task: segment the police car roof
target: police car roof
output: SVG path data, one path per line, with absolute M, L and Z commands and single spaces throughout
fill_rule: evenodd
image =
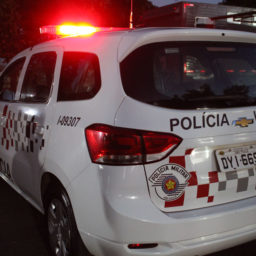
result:
M 119 52 L 119 61 L 121 61 L 131 52 L 142 45 L 159 42 L 174 41 L 214 41 L 231 42 L 252 43 L 256 43 L 255 33 L 239 31 L 229 30 L 212 29 L 200 28 L 170 28 L 163 27 L 159 28 L 146 28 L 136 29 L 129 32 L 124 35 L 120 44 L 118 54 Z
M 212 41 L 233 42 L 252 43 L 256 43 L 255 33 L 239 31 L 214 29 L 196 28 L 176 28 L 172 27 L 170 28 L 164 27 L 157 27 L 153 28 L 141 28 L 112 31 L 107 31 L 97 32 L 90 36 L 76 36 L 60 38 L 41 43 L 21 52 L 18 56 L 22 55 L 23 56 L 27 54 L 32 49 L 37 50 L 44 48 L 60 47 L 64 50 L 69 51 L 90 51 L 96 53 L 112 50 L 116 51 L 118 48 L 118 60 L 121 61 L 130 53 L 137 48 L 143 45 L 157 42 L 176 41 Z

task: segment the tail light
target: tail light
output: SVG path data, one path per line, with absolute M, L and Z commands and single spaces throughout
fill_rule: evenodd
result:
M 155 132 L 123 128 L 100 124 L 94 124 L 88 127 L 87 127 L 85 131 L 88 148 L 92 162 L 96 163 L 118 165 L 143 164 L 158 161 L 164 158 L 181 143 L 182 139 L 175 135 L 167 133 Z

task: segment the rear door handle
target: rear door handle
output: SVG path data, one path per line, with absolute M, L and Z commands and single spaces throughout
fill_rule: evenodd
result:
M 0 120 L 0 124 L 2 127 L 6 126 L 7 117 L 5 116 L 1 116 Z
M 34 123 L 35 127 L 34 129 L 34 133 L 40 136 L 43 136 L 44 132 L 44 126 L 41 125 L 37 123 Z

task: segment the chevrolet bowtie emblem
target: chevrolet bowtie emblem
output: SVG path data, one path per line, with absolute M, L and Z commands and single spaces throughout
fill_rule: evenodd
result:
M 237 120 L 234 120 L 232 123 L 233 125 L 243 127 L 248 127 L 249 124 L 253 124 L 253 119 L 247 119 L 246 117 L 242 117 Z

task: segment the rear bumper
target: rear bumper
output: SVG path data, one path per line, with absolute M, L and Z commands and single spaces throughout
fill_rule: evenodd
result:
M 159 210 L 152 202 L 149 195 L 147 186 L 143 180 L 145 180 L 145 174 L 142 166 L 128 167 L 123 168 L 110 166 L 104 167 L 99 170 L 95 165 L 95 168 L 83 173 L 73 182 L 68 191 L 71 200 L 77 223 L 81 236 L 85 244 L 91 253 L 96 256 L 124 256 L 128 255 L 133 256 L 141 255 L 149 256 L 153 255 L 162 256 L 182 255 L 187 256 L 202 255 L 234 246 L 251 240 L 256 239 L 256 197 L 225 204 L 193 210 L 169 213 L 165 213 Z M 135 244 L 138 243 L 157 243 L 158 246 L 152 249 L 129 249 L 127 244 Z
M 195 239 L 177 242 L 164 243 L 160 243 L 157 247 L 150 249 L 129 249 L 128 244 L 115 242 L 104 239 L 86 234 L 81 232 L 82 239 L 88 244 L 90 244 L 89 250 L 95 255 L 100 256 L 161 256 L 195 256 L 203 255 L 211 253 L 235 246 L 252 240 L 256 238 L 256 225 L 251 225 L 238 230 L 234 230 L 227 232 L 219 234 L 215 234 L 210 236 L 200 237 Z

